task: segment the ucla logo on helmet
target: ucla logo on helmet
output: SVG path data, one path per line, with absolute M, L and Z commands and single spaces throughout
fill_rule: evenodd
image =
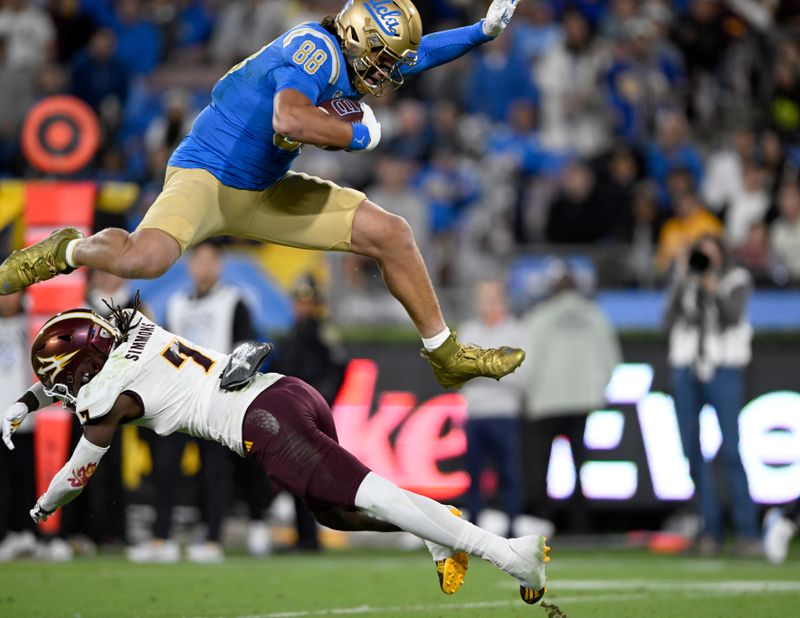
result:
M 399 36 L 399 30 L 400 22 L 398 17 L 402 15 L 401 11 L 391 8 L 392 0 L 369 0 L 365 4 L 366 10 L 371 14 L 382 31 L 391 36 Z

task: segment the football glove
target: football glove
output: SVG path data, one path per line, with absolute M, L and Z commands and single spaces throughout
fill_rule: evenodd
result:
M 484 19 L 482 29 L 484 34 L 491 38 L 495 38 L 501 34 L 507 27 L 517 6 L 519 0 L 493 0 Z
M 12 436 L 24 420 L 28 413 L 28 407 L 23 403 L 18 401 L 12 404 L 7 410 L 3 419 L 2 428 L 2 438 L 8 449 L 13 450 L 15 448 L 12 441 Z
M 360 123 L 353 123 L 353 139 L 348 150 L 351 151 L 358 151 L 362 150 L 369 151 L 373 150 L 378 144 L 381 138 L 381 126 L 371 108 L 368 104 L 362 102 L 360 103 L 363 113 L 363 117 Z
M 40 504 L 38 500 L 33 509 L 31 509 L 30 514 L 31 517 L 36 524 L 43 522 L 45 522 L 52 513 L 44 510 Z

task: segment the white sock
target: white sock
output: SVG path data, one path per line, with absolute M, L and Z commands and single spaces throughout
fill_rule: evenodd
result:
M 487 560 L 499 568 L 507 572 L 516 563 L 516 554 L 512 551 L 507 539 L 493 534 L 453 515 L 447 507 L 431 499 L 402 489 L 374 472 L 370 472 L 359 487 L 355 500 L 356 507 L 373 517 L 393 524 L 404 530 L 422 538 L 456 550 L 461 550 Z
M 422 342 L 425 349 L 430 352 L 435 350 L 441 346 L 446 340 L 450 336 L 451 332 L 449 328 L 445 326 L 445 329 L 438 334 L 432 337 L 428 338 L 422 338 Z
M 74 262 L 74 252 L 76 245 L 83 239 L 72 239 L 68 244 L 66 250 L 66 256 L 65 256 L 67 264 L 72 268 L 77 268 L 80 266 Z

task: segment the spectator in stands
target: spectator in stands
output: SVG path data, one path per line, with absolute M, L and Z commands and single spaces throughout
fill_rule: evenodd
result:
M 70 63 L 78 52 L 82 50 L 88 43 L 97 27 L 95 23 L 89 15 L 83 11 L 79 0 L 53 0 L 48 3 L 50 15 L 53 23 L 56 35 L 56 58 L 59 63 L 66 64 Z
M 116 57 L 132 75 L 142 75 L 150 73 L 156 66 L 160 60 L 164 51 L 162 33 L 151 21 L 142 16 L 143 5 L 141 0 L 122 0 L 116 5 L 117 17 L 113 25 L 118 41 Z
M 790 278 L 795 282 L 800 282 L 800 188 L 796 182 L 785 184 L 780 190 L 778 199 L 779 209 L 779 217 L 773 222 L 770 234 L 770 240 L 772 248 L 777 258 L 787 270 Z
M 397 102 L 393 111 L 395 128 L 387 141 L 387 150 L 399 158 L 416 160 L 421 163 L 427 160 L 430 153 L 432 137 L 429 127 L 426 107 L 419 101 L 412 99 L 408 99 Z
M 760 160 L 766 176 L 766 181 L 770 195 L 774 202 L 782 186 L 786 183 L 796 179 L 800 162 L 791 160 L 786 154 L 786 150 L 781 142 L 780 138 L 776 132 L 769 130 L 761 134 L 758 146 Z
M 4 445 L 0 446 L 0 564 L 22 556 L 33 554 L 37 551 L 36 528 L 28 514 L 28 505 L 36 498 L 33 431 L 34 419 L 28 415 L 14 435 L 14 450 L 7 449 Z M 0 408 L 7 409 L 14 401 L 12 397 L 30 386 L 31 381 L 29 365 L 28 322 L 22 294 L 0 297 Z
M 683 54 L 689 78 L 689 115 L 692 120 L 706 128 L 712 127 L 715 120 L 714 115 L 720 102 L 716 99 L 719 88 L 717 77 L 720 66 L 728 48 L 730 37 L 725 27 L 725 9 L 719 0 L 690 0 L 688 13 L 679 19 L 674 28 L 673 37 Z
M 487 152 L 491 157 L 505 160 L 514 172 L 527 176 L 542 174 L 555 175 L 563 169 L 566 157 L 543 146 L 540 135 L 536 128 L 536 108 L 532 101 L 525 99 L 517 99 L 510 104 L 507 122 L 493 130 L 487 145 Z
M 574 161 L 566 167 L 560 191 L 550 205 L 546 228 L 547 239 L 551 242 L 565 244 L 591 243 L 608 237 L 617 224 L 618 218 L 617 205 L 609 202 L 601 201 L 597 189 L 595 176 L 590 167 L 579 161 Z
M 786 58 L 781 58 L 775 63 L 774 76 L 774 84 L 768 107 L 768 114 L 772 127 L 785 143 L 798 143 L 800 139 L 800 60 L 792 61 Z
M 213 27 L 213 19 L 206 2 L 195 0 L 152 0 L 149 4 L 149 15 L 154 25 L 160 30 L 164 48 L 164 58 L 169 61 L 186 61 L 188 53 L 209 40 Z M 176 52 L 182 53 L 180 58 L 175 57 Z
M 582 157 L 590 157 L 599 153 L 606 147 L 610 131 L 610 118 L 604 103 L 600 86 L 601 76 L 607 65 L 607 55 L 601 42 L 596 40 L 591 25 L 579 10 L 572 8 L 566 11 L 563 17 L 563 39 L 542 56 L 535 70 L 537 84 L 541 97 L 541 122 L 542 138 L 546 147 L 557 150 L 573 152 Z
M 660 232 L 658 251 L 656 258 L 657 271 L 664 274 L 673 264 L 677 260 L 685 259 L 691 246 L 701 237 L 705 235 L 721 235 L 723 230 L 721 222 L 705 208 L 695 194 L 686 192 L 678 197 L 675 206 L 675 215 L 666 221 Z
M 621 238 L 627 245 L 626 269 L 628 281 L 640 287 L 651 287 L 654 282 L 654 267 L 661 222 L 658 206 L 658 190 L 651 181 L 643 181 L 634 188 L 630 211 L 623 217 L 622 233 Z
M 498 475 L 500 503 L 508 519 L 508 536 L 513 537 L 514 520 L 522 512 L 523 492 L 520 465 L 520 417 L 523 393 L 520 376 L 515 374 L 499 382 L 487 379 L 478 379 L 466 385 L 462 391 L 467 403 L 467 421 L 466 426 L 467 442 L 466 465 L 471 481 L 466 497 L 466 506 L 471 521 L 476 524 L 484 505 L 482 481 L 483 472 L 492 464 Z M 485 280 L 475 287 L 474 300 L 477 317 L 462 324 L 458 330 L 464 339 L 480 345 L 497 345 L 501 341 L 519 341 L 523 334 L 520 324 L 509 312 L 504 283 L 499 280 Z
M 729 245 L 734 251 L 745 243 L 750 232 L 752 224 L 763 221 L 767 214 L 770 204 L 770 199 L 765 184 L 763 170 L 755 160 L 750 159 L 744 162 L 741 181 L 741 188 L 739 192 L 731 194 L 725 213 L 725 224 L 726 238 Z
M 679 112 L 665 112 L 659 116 L 657 123 L 657 139 L 646 146 L 647 165 L 649 174 L 659 185 L 665 193 L 667 189 L 667 180 L 670 172 L 679 169 L 688 170 L 691 174 L 694 188 L 699 187 L 702 179 L 703 169 L 703 161 L 700 153 L 689 138 L 686 120 Z
M 706 159 L 706 172 L 702 182 L 701 194 L 704 201 L 712 211 L 719 213 L 733 200 L 734 196 L 741 193 L 743 172 L 745 162 L 755 159 L 757 143 L 755 134 L 750 128 L 741 128 L 732 133 L 722 146 L 712 151 Z
M 591 527 L 580 480 L 581 467 L 586 458 L 584 439 L 586 420 L 592 410 L 601 409 L 606 405 L 605 390 L 614 369 L 621 360 L 620 346 L 614 329 L 597 304 L 577 291 L 575 279 L 563 262 L 554 262 L 549 269 L 551 297 L 537 305 L 524 317 L 523 328 L 528 360 L 520 369 L 527 396 L 527 405 L 523 426 L 523 456 L 527 511 L 551 519 L 547 495 L 547 472 L 553 440 L 558 436 L 566 436 L 569 440 L 576 473 L 576 482 L 567 514 L 569 526 L 573 532 L 588 532 Z
M 190 130 L 196 114 L 192 107 L 191 93 L 185 90 L 174 88 L 164 94 L 164 114 L 157 117 L 150 123 L 144 138 L 146 150 L 150 153 L 162 150 L 170 154 Z
M 635 19 L 639 14 L 639 4 L 638 0 L 610 0 L 608 9 L 600 22 L 600 31 L 605 38 L 612 40 L 618 39 L 626 35 L 626 27 L 630 20 Z
M 517 99 L 525 99 L 536 101 L 538 97 L 535 85 L 530 76 L 530 67 L 523 56 L 515 53 L 513 46 L 514 36 L 497 38 L 493 45 L 478 49 L 474 55 L 472 67 L 464 94 L 463 106 L 468 113 L 485 115 L 494 121 L 502 121 L 507 117 L 510 104 Z
M 665 109 L 678 107 L 681 102 L 683 71 L 679 58 L 658 46 L 657 31 L 653 22 L 643 17 L 629 19 L 624 25 L 620 38 L 615 47 L 615 58 L 605 77 L 616 120 L 616 133 L 631 141 L 643 144 L 653 134 L 658 114 Z
M 596 189 L 598 206 L 603 214 L 608 217 L 607 226 L 617 236 L 632 212 L 632 204 L 635 188 L 643 176 L 643 161 L 639 152 L 623 141 L 617 141 L 609 152 L 593 162 L 596 171 L 597 185 Z
M 326 320 L 326 306 L 316 281 L 309 275 L 301 278 L 295 285 L 292 291 L 295 323 L 286 335 L 278 340 L 278 345 L 271 367 L 272 371 L 295 376 L 307 382 L 319 391 L 328 403 L 332 406 L 343 380 L 347 362 L 346 354 Z M 320 547 L 315 519 L 302 500 L 294 496 L 297 533 L 298 537 L 296 548 L 303 551 L 319 551 Z
M 29 70 L 17 68 L 7 62 L 7 52 L 8 42 L 6 38 L 0 35 L 0 169 L 9 172 L 16 167 L 20 153 L 19 138 L 24 118 L 33 102 L 34 96 L 34 89 L 33 76 Z M 6 173 L 0 172 L 4 177 Z
M 770 244 L 769 230 L 767 224 L 760 219 L 751 224 L 744 242 L 732 252 L 737 263 L 747 269 L 751 274 L 756 286 L 767 286 L 775 283 L 774 270 L 774 261 Z
M 731 513 L 737 535 L 736 554 L 742 557 L 759 557 L 761 553 L 756 507 L 749 493 L 747 478 L 740 456 L 738 420 L 744 397 L 744 372 L 751 359 L 751 328 L 747 316 L 747 305 L 752 289 L 752 278 L 745 269 L 732 265 L 723 241 L 717 236 L 702 236 L 679 263 L 668 297 L 665 320 L 669 335 L 669 363 L 672 370 L 672 387 L 681 440 L 697 493 L 701 530 L 694 547 L 702 557 L 720 554 L 724 530 L 714 473 L 710 462 L 705 462 L 701 451 L 699 419 L 703 406 L 708 403 L 715 408 L 722 437 L 720 452 Z
M 376 183 L 367 189 L 366 193 L 377 203 L 387 204 L 389 209 L 395 214 L 402 216 L 411 226 L 414 231 L 415 240 L 423 256 L 427 259 L 430 254 L 430 242 L 431 232 L 430 219 L 426 204 L 419 193 L 412 188 L 412 182 L 416 167 L 416 163 L 411 159 L 385 154 L 379 158 L 376 167 Z
M 116 37 L 110 29 L 100 29 L 93 35 L 85 52 L 78 53 L 73 64 L 70 91 L 76 96 L 82 99 L 96 111 L 108 106 L 124 108 L 128 95 L 129 72 L 125 64 L 116 57 Z
M 515 15 L 514 27 L 512 31 L 514 40 L 513 45 L 516 54 L 520 54 L 531 65 L 558 43 L 561 32 L 560 25 L 555 21 L 552 8 L 546 0 L 530 0 L 520 4 Z
M 55 31 L 49 15 L 29 0 L 5 0 L 3 7 L 0 11 L 0 38 L 7 39 L 6 63 L 12 68 L 31 71 L 39 69 L 52 55 L 55 38 Z
M 210 49 L 213 60 L 226 65 L 231 65 L 239 62 L 278 36 L 285 29 L 287 4 L 286 0 L 237 0 L 226 3 L 219 16 L 214 31 Z

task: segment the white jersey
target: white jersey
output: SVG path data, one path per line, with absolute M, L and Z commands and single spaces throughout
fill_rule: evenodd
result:
M 260 374 L 243 390 L 228 392 L 219 387 L 220 376 L 230 357 L 193 344 L 160 327 L 138 312 L 126 342 L 115 348 L 100 372 L 78 391 L 76 410 L 82 423 L 107 415 L 119 396 L 124 393 L 138 400 L 144 409 L 144 415 L 133 423 L 151 429 L 161 436 L 181 432 L 220 443 L 241 455 L 245 454 L 242 439 L 242 424 L 245 412 L 256 396 L 284 376 L 274 373 Z

